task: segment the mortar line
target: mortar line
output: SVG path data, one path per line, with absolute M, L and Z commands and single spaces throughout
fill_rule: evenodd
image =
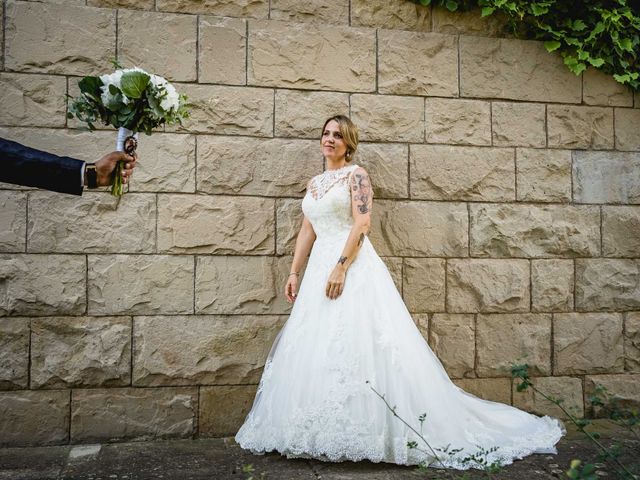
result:
M 89 270 L 88 254 L 85 254 L 85 315 L 88 315 L 89 298 L 88 294 L 89 286 L 88 272 Z
M 601 205 L 599 208 L 599 217 L 600 223 L 599 221 L 600 237 L 600 256 L 603 257 L 604 255 L 603 250 L 604 252 L 603 241 L 603 208 Z
M 32 388 L 31 382 L 32 380 L 31 376 L 32 364 L 32 325 L 33 319 L 29 317 L 29 331 L 28 354 L 28 360 L 27 383 L 27 388 L 30 389 Z
M 348 25 L 351 26 L 352 26 L 352 4 L 351 0 L 349 0 L 348 5 Z
M 457 97 L 460 98 L 462 97 L 461 90 L 461 65 L 460 42 L 460 34 L 458 34 L 457 36 L 456 34 L 457 52 L 457 84 L 458 88 Z M 432 25 L 433 23 L 433 14 L 432 16 Z
M 533 312 L 533 283 L 532 274 L 533 266 L 533 262 L 532 258 L 529 262 L 529 283 L 530 299 L 530 303 L 529 308 L 530 312 Z
M 544 148 L 548 148 L 548 120 L 547 116 L 548 116 L 547 108 L 547 104 L 545 102 L 544 107 L 544 122 L 545 140 L 545 144 Z
M 130 379 L 129 386 L 133 387 L 133 373 L 134 351 L 135 351 L 134 344 L 135 340 L 134 329 L 134 320 L 133 315 L 129 317 L 130 319 L 130 329 L 131 333 L 130 342 Z
M 114 48 L 115 54 L 115 58 L 116 62 L 119 62 L 118 37 L 119 39 L 119 9 L 116 9 L 115 16 L 115 50 Z
M 200 65 L 200 24 L 201 16 L 196 14 L 196 79 L 195 83 L 197 84 L 199 83 Z
M 248 43 L 249 39 L 249 19 L 245 20 L 245 86 L 248 86 L 248 67 L 249 47 Z M 269 10 L 270 12 L 270 7 Z
M 6 42 L 7 20 L 7 9 L 6 7 L 7 1 L 5 0 L 2 3 L 3 24 L 2 41 L 2 70 L 5 71 L 6 59 Z
M 72 388 L 73 389 L 69 389 L 69 414 L 68 416 L 69 420 L 67 432 L 67 443 L 68 445 L 71 441 L 71 431 L 72 417 L 72 413 L 73 393 L 74 389 Z
M 273 91 L 273 98 L 272 119 L 272 138 L 275 138 L 276 133 L 275 129 L 276 125 L 276 88 L 274 88 Z
M 192 309 L 194 316 L 196 313 L 196 281 L 197 259 L 197 255 L 193 255 L 193 300 L 192 298 L 193 309 Z
M 379 75 L 379 47 L 378 34 L 379 30 L 380 29 L 376 28 L 375 35 L 376 64 L 375 65 L 375 94 L 379 93 L 379 83 L 378 79 Z
M 556 374 L 555 369 L 555 363 L 554 336 L 554 332 L 555 314 L 551 312 L 551 317 L 550 340 L 550 365 L 551 375 L 553 376 Z
M 25 205 L 25 240 L 24 253 L 28 253 L 28 243 L 29 221 L 29 201 L 30 195 L 28 191 L 27 190 L 25 197 L 26 198 Z

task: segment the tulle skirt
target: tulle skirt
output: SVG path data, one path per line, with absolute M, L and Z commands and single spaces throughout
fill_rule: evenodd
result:
M 461 469 L 480 466 L 463 458 L 484 451 L 487 462 L 500 461 L 503 466 L 532 453 L 557 453 L 555 445 L 566 432 L 564 425 L 557 419 L 547 416 L 539 417 L 508 405 L 478 398 L 454 384 L 414 323 L 385 265 L 367 238 L 348 271 L 342 295 L 333 301 L 325 297 L 325 284 L 349 233 L 337 237 L 316 239 L 291 314 L 272 345 L 252 408 L 235 437 L 240 446 L 256 454 L 277 451 L 290 458 L 314 458 L 331 462 L 368 460 L 412 466 L 424 462 L 437 467 Z M 429 447 L 412 429 L 421 432 Z M 412 427 L 406 425 L 394 415 L 394 411 Z M 407 442 L 416 442 L 418 448 L 410 448 Z M 375 393 L 374 389 L 385 398 L 390 407 Z

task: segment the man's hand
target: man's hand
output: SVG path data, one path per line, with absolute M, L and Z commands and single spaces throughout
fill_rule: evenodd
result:
M 137 153 L 132 156 L 120 151 L 115 151 L 105 155 L 96 162 L 97 182 L 97 186 L 110 186 L 113 182 L 113 172 L 119 160 L 125 162 L 122 172 L 122 179 L 124 184 L 128 183 L 129 180 L 136 165 L 137 159 Z

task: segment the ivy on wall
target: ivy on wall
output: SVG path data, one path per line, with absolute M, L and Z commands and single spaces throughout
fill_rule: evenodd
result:
M 618 82 L 629 86 L 636 91 L 640 91 L 640 0 L 581 0 L 577 1 L 547 0 L 530 1 L 518 0 L 411 0 L 415 3 L 426 6 L 433 4 L 454 11 L 464 11 L 480 8 L 482 18 L 497 13 L 505 14 L 508 20 L 507 28 L 517 37 L 544 41 L 544 45 L 549 52 L 558 51 L 563 58 L 566 66 L 577 75 L 581 74 L 587 67 L 591 66 L 613 76 Z

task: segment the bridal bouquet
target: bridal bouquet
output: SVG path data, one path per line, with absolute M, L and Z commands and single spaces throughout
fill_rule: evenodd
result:
M 132 154 L 137 147 L 138 131 L 150 135 L 153 129 L 161 125 L 180 123 L 188 116 L 186 96 L 177 92 L 174 86 L 161 76 L 150 74 L 139 68 L 135 67 L 128 69 L 119 69 L 111 74 L 84 77 L 78 83 L 82 95 L 72 100 L 69 107 L 68 118 L 76 117 L 80 120 L 87 123 L 89 130 L 95 130 L 94 123 L 99 120 L 118 129 L 117 150 Z M 121 175 L 122 163 L 120 161 L 115 171 L 115 176 L 111 191 L 113 195 L 119 196 L 123 194 L 123 188 Z

